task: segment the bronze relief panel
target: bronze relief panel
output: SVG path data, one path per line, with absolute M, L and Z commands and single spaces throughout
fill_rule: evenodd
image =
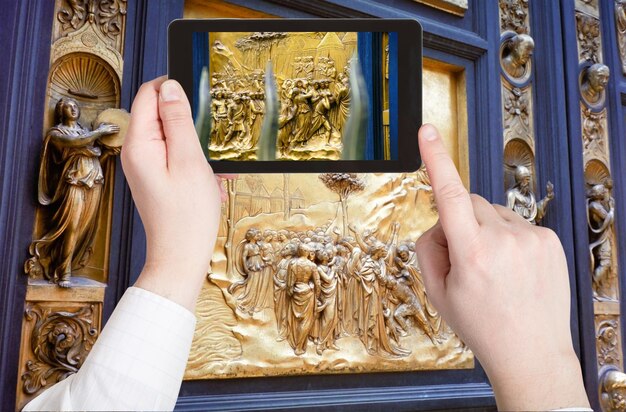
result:
M 199 299 L 197 309 L 198 323 L 184 379 L 224 378 L 324 373 L 341 373 L 463 368 L 473 368 L 473 355 L 445 324 L 427 299 L 413 247 L 415 240 L 436 221 L 437 216 L 428 177 L 423 169 L 415 173 L 397 174 L 363 174 L 345 173 L 282 175 L 243 175 L 225 182 L 228 193 L 210 273 Z M 433 84 L 425 92 L 425 99 L 439 104 L 433 118 L 425 109 L 425 120 L 448 124 L 443 133 L 455 160 L 460 164 L 464 180 L 468 181 L 465 137 L 466 131 L 465 114 L 458 109 L 465 106 L 464 78 L 458 69 L 428 60 L 425 64 L 425 84 Z M 327 61 L 314 58 L 310 67 L 284 64 L 285 70 L 315 80 Z M 343 57 L 330 54 L 335 66 L 326 66 L 332 76 L 337 64 L 347 64 L 353 49 Z

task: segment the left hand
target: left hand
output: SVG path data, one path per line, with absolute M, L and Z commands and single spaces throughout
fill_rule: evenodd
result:
M 189 103 L 182 88 L 177 82 L 162 77 L 145 84 L 140 88 L 133 103 L 128 131 L 121 155 L 122 165 L 138 211 L 145 229 L 147 241 L 145 266 L 135 285 L 166 297 L 192 310 L 208 269 L 216 241 L 221 207 L 220 200 L 226 197 L 222 186 L 205 158 L 193 123 Z

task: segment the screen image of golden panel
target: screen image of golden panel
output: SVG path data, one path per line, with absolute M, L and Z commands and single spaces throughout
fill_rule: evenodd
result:
M 363 159 L 396 160 L 399 154 L 390 152 L 389 147 L 397 147 L 388 141 L 397 139 L 384 124 L 384 119 L 389 117 L 389 107 L 384 107 L 383 101 L 389 102 L 389 80 L 396 76 L 396 70 L 390 70 L 388 38 L 396 33 L 316 32 L 216 32 L 204 33 L 196 32 L 194 36 L 194 89 L 198 90 L 198 105 L 194 107 L 196 126 L 207 157 L 211 160 L 271 160 L 262 154 L 263 150 L 271 151 L 270 158 L 278 160 L 340 160 L 345 145 L 359 144 L 356 139 L 347 139 L 352 135 L 365 135 L 365 127 L 369 127 L 371 136 L 369 144 L 362 140 Z M 398 54 L 393 48 L 391 59 Z M 359 124 L 370 124 L 359 129 Z M 392 92 L 391 100 L 397 96 Z
M 443 321 L 427 299 L 413 243 L 438 220 L 428 176 L 423 168 L 414 173 L 243 174 L 224 182 L 229 198 L 223 206 L 220 228 L 209 275 L 200 295 L 196 311 L 198 321 L 185 376 L 187 380 L 333 373 L 380 372 L 470 368 L 474 366 L 473 355 Z M 425 111 L 425 120 L 442 125 L 442 136 L 465 181 L 468 185 L 465 75 L 458 68 L 432 61 L 425 61 L 425 101 L 431 102 L 433 110 Z

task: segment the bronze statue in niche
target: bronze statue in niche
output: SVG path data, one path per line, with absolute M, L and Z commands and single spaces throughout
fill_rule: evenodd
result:
M 616 275 L 613 266 L 613 232 L 615 199 L 609 194 L 613 184 L 609 181 L 594 185 L 587 193 L 588 224 L 591 242 L 589 246 L 593 284 L 593 295 L 596 300 L 617 300 Z
M 595 63 L 583 71 L 580 88 L 582 97 L 589 104 L 595 104 L 601 101 L 605 89 L 608 83 L 610 72 L 609 67 L 600 63 Z
M 531 172 L 526 166 L 517 166 L 515 170 L 515 185 L 506 192 L 507 207 L 512 210 L 532 224 L 538 224 L 545 215 L 548 204 L 554 197 L 554 185 L 549 181 L 546 186 L 546 195 L 542 200 L 537 201 L 531 187 Z
M 42 237 L 33 241 L 29 249 L 31 256 L 25 263 L 25 270 L 29 275 L 42 276 L 64 288 L 71 287 L 71 278 L 73 271 L 84 267 L 89 258 L 96 228 L 96 220 L 103 188 L 104 178 L 101 163 L 107 156 L 118 154 L 120 149 L 108 146 L 102 142 L 102 138 L 120 132 L 119 126 L 106 123 L 101 124 L 95 130 L 90 130 L 79 123 L 80 107 L 73 98 L 61 98 L 55 106 L 55 116 L 57 124 L 48 131 L 44 142 L 39 176 L 38 197 L 39 203 L 50 211 L 46 229 Z
M 526 76 L 530 74 L 528 64 L 532 55 L 535 46 L 533 38 L 526 34 L 517 34 L 507 41 L 503 48 L 502 62 L 502 66 L 505 72 L 512 78 L 518 80 L 525 78 Z

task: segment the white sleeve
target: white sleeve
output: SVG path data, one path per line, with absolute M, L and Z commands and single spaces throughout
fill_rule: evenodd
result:
M 124 294 L 80 370 L 75 374 L 49 388 L 25 406 L 23 411 L 57 410 L 173 410 L 177 399 L 190 349 L 196 322 L 195 316 L 185 308 L 165 298 L 143 289 L 131 287 Z

